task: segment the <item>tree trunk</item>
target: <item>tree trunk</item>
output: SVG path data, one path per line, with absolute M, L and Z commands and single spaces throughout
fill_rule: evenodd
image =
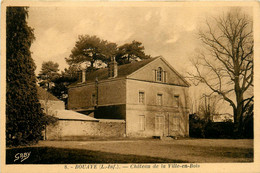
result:
M 236 138 L 240 138 L 242 134 L 242 130 L 241 127 L 242 123 L 243 105 L 243 95 L 242 91 L 240 87 L 240 80 L 239 75 L 240 77 L 239 70 L 239 62 L 235 56 L 234 58 L 234 64 L 235 78 L 234 82 L 235 86 L 234 86 L 236 97 L 236 103 L 237 101 L 236 109 L 234 113 L 234 134 Z
M 235 110 L 234 111 L 234 134 L 236 138 L 241 138 L 242 136 L 242 130 L 243 124 L 242 126 L 243 120 L 243 98 L 240 94 L 239 97 L 237 99 L 237 106 Z

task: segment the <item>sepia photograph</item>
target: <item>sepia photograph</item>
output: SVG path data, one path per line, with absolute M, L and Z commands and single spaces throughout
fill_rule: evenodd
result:
M 1 16 L 1 84 L 1 171 L 6 172 L 27 172 L 31 166 L 41 166 L 41 171 L 46 167 L 58 165 L 57 170 L 52 167 L 52 172 L 100 171 L 125 172 L 123 171 L 195 172 L 204 167 L 216 166 L 219 172 L 257 172 L 256 143 L 258 132 L 254 114 L 255 110 L 254 105 L 255 97 L 254 86 L 260 78 L 254 75 L 255 66 L 256 48 L 259 44 L 256 35 L 259 17 L 259 4 L 251 2 L 230 3 L 154 2 L 62 2 L 18 3 L 5 1 L 2 5 Z M 225 163 L 232 169 L 220 167 Z M 241 171 L 239 167 L 249 169 Z

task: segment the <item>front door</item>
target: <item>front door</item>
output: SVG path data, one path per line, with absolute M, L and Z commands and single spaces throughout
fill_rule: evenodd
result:
M 164 136 L 164 116 L 156 116 L 155 119 L 155 136 Z

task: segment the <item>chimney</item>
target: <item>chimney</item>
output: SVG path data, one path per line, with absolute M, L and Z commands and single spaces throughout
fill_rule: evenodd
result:
M 80 75 L 81 79 L 80 79 L 82 83 L 85 83 L 86 81 L 86 69 L 84 68 L 82 68 L 81 73 L 81 77 Z
M 79 83 L 82 82 L 82 72 L 83 71 L 79 70 L 77 72 L 78 81 Z
M 118 70 L 117 63 L 114 56 L 113 58 L 112 56 L 111 60 L 108 65 L 108 74 L 109 78 L 114 78 L 118 76 Z

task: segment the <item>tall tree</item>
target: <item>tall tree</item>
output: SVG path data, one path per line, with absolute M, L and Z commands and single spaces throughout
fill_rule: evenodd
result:
M 253 97 L 252 95 L 248 96 L 247 91 L 253 87 L 253 45 L 254 47 L 253 38 L 252 19 L 247 15 L 242 13 L 241 10 L 236 8 L 232 10 L 224 15 L 206 22 L 206 30 L 200 31 L 199 35 L 200 39 L 204 45 L 205 50 L 200 52 L 196 61 L 193 62 L 196 72 L 192 74 L 192 78 L 205 84 L 214 92 L 218 94 L 232 106 L 234 119 L 234 132 L 237 136 L 241 135 L 243 117 L 243 113 L 245 110 L 245 105 L 249 105 L 245 102 L 252 101 Z
M 118 50 L 116 57 L 117 62 L 121 65 L 121 64 L 125 64 L 129 63 L 133 61 L 141 60 L 150 58 L 150 56 L 145 54 L 144 51 L 144 47 L 141 42 L 133 40 L 131 43 L 127 43 L 119 47 Z
M 68 68 L 65 68 L 64 71 L 62 71 L 60 76 L 53 81 L 55 85 L 51 88 L 50 92 L 58 98 L 63 101 L 64 101 L 66 106 L 67 106 L 68 90 L 68 86 L 78 80 L 79 70 L 81 68 L 77 67 L 79 66 L 73 65 Z
M 59 72 L 58 74 L 59 68 L 59 64 L 52 61 L 46 61 L 48 62 L 43 62 L 42 65 L 41 70 L 38 76 L 39 81 L 39 85 L 44 88 L 47 88 L 47 90 L 50 90 L 52 87 L 53 82 L 54 84 L 54 80 L 56 80 L 59 76 Z
M 94 70 L 95 63 L 104 62 L 102 63 L 107 63 L 110 59 L 110 57 L 115 55 L 117 47 L 118 46 L 114 43 L 110 43 L 107 41 L 101 39 L 96 36 L 82 35 L 80 35 L 77 42 L 76 43 L 74 48 L 72 49 L 71 54 L 66 60 L 69 65 L 74 65 L 84 63 L 90 63 L 90 68 Z
M 36 66 L 31 56 L 30 48 L 34 38 L 33 29 L 27 25 L 28 10 L 24 7 L 8 7 L 6 14 L 6 77 L 6 141 L 7 145 L 16 145 L 27 144 L 38 141 L 42 135 L 43 126 L 42 122 L 44 115 L 37 97 L 36 81 L 35 70 Z

